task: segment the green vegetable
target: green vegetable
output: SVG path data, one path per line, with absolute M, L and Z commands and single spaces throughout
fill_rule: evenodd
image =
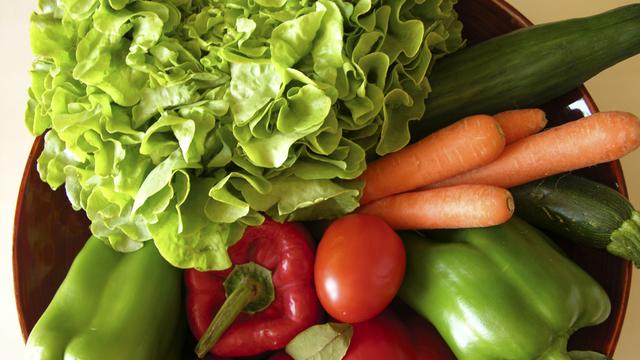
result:
M 511 189 L 516 203 L 516 213 L 524 219 L 541 228 L 581 244 L 597 248 L 605 249 L 612 254 L 634 262 L 636 267 L 640 267 L 640 215 L 623 195 L 607 186 L 581 177 L 569 174 L 563 174 L 530 183 Z
M 74 359 L 110 360 L 117 359 L 147 359 L 151 360 L 180 359 L 183 335 L 186 331 L 182 306 L 181 281 L 183 272 L 171 266 L 160 256 L 153 243 L 149 243 L 136 253 L 126 254 L 115 252 L 95 237 L 91 237 L 75 259 L 66 277 L 49 305 L 29 335 L 26 348 L 27 358 L 47 360 Z
M 605 69 L 640 52 L 640 4 L 631 4 L 598 15 L 529 27 L 491 39 L 460 51 L 438 62 L 429 78 L 433 89 L 427 102 L 425 116 L 421 121 L 412 123 L 411 133 L 414 140 L 419 140 L 427 134 L 444 127 L 465 116 L 473 114 L 492 114 L 505 110 L 538 106 L 570 91 Z
M 451 0 L 418 1 L 266 0 L 247 1 L 199 0 L 40 0 L 41 11 L 31 17 L 31 44 L 36 57 L 25 124 L 34 135 L 47 131 L 45 149 L 37 164 L 42 178 L 54 189 L 64 184 L 73 208 L 85 210 L 91 222 L 91 232 L 119 251 L 135 251 L 152 238 L 163 256 L 174 266 L 206 270 L 227 268 L 232 264 L 225 250 L 239 239 L 246 226 L 262 223 L 264 213 L 280 221 L 332 218 L 356 209 L 362 184 L 354 180 L 364 171 L 366 155 L 385 154 L 399 149 L 409 142 L 408 123 L 421 118 L 430 85 L 425 77 L 435 60 L 462 47 L 461 26 Z
M 560 253 L 552 242 L 538 230 L 518 218 L 513 218 L 507 223 L 496 227 L 430 232 L 427 239 L 415 233 L 402 234 L 407 253 L 407 271 L 399 295 L 406 303 L 433 323 L 459 360 L 483 359 L 568 359 L 566 344 L 572 333 L 581 328 L 603 322 L 610 314 L 610 301 L 601 286 L 580 268 Z

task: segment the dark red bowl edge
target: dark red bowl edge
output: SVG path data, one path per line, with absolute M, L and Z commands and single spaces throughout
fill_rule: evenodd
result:
M 501 8 L 512 17 L 515 22 L 524 27 L 535 25 L 519 11 L 510 4 L 503 0 L 494 0 L 494 3 Z M 590 98 L 592 102 L 594 101 Z
M 21 282 L 19 278 L 20 272 L 18 268 L 18 252 L 16 248 L 21 225 L 20 222 L 23 207 L 22 203 L 24 199 L 27 183 L 33 169 L 31 165 L 37 159 L 43 140 L 43 136 L 37 136 L 34 141 L 27 160 L 25 166 L 17 199 L 16 209 L 14 217 L 13 239 L 12 250 L 12 266 L 14 286 L 14 294 L 20 327 L 23 339 L 26 343 L 29 333 L 23 314 L 23 307 Z

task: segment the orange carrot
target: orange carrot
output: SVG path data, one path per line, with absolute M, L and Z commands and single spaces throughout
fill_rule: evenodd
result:
M 493 226 L 503 223 L 511 218 L 514 208 L 514 201 L 509 191 L 498 187 L 482 185 L 461 185 L 415 192 L 411 192 L 390 196 L 376 201 L 362 207 L 359 212 L 378 216 L 385 220 L 391 227 L 397 230 L 416 229 L 444 229 Z
M 504 136 L 498 123 L 493 117 L 485 115 L 475 115 L 463 119 L 426 137 L 418 142 L 408 146 L 398 152 L 387 155 L 369 164 L 367 168 L 361 177 L 365 182 L 364 193 L 360 203 L 365 204 L 392 194 L 400 193 L 415 189 L 421 186 L 437 182 L 489 163 L 497 158 L 504 148 L 505 144 Z
M 506 111 L 493 115 L 500 125 L 505 135 L 506 144 L 510 144 L 516 141 L 539 132 L 546 126 L 547 120 L 544 111 L 536 108 L 529 109 L 521 109 Z
M 507 146 L 502 154 L 497 160 L 487 165 L 429 186 L 431 188 L 464 184 L 484 184 L 508 188 L 560 173 L 615 160 L 638 148 L 640 144 L 640 123 L 637 117 L 632 114 L 624 112 L 602 112 L 548 130 L 528 137 Z

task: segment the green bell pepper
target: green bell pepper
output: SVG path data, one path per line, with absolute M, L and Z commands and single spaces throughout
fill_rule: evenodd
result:
M 458 358 L 462 360 L 539 359 L 606 358 L 600 354 L 585 352 L 566 353 L 567 340 L 573 332 L 580 328 L 601 323 L 607 318 L 610 312 L 610 301 L 601 286 L 579 267 L 559 252 L 557 246 L 542 233 L 522 220 L 514 218 L 504 225 L 487 228 L 437 231 L 428 233 L 429 240 L 415 233 L 402 233 L 407 255 L 407 270 L 399 295 L 409 305 L 433 323 Z
M 112 360 L 117 359 L 178 359 L 182 349 L 182 340 L 186 324 L 183 313 L 181 288 L 182 272 L 168 264 L 160 255 L 152 242 L 148 242 L 143 248 L 135 252 L 126 254 L 116 252 L 95 237 L 91 237 L 76 257 L 68 273 L 51 302 L 31 332 L 27 342 L 27 359 L 59 360 L 70 359 Z

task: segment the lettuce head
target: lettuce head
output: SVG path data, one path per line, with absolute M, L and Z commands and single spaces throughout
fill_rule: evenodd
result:
M 25 124 L 34 135 L 45 135 L 45 146 L 38 162 L 39 174 L 54 189 L 64 185 L 70 202 L 76 210 L 84 210 L 91 222 L 91 232 L 118 251 L 133 252 L 152 239 L 164 257 L 176 267 L 209 270 L 225 269 L 231 265 L 226 249 L 238 240 L 247 226 L 260 224 L 266 215 L 282 222 L 332 218 L 355 210 L 362 185 L 357 179 L 367 166 L 365 160 L 402 149 L 409 141 L 408 122 L 421 119 L 430 88 L 427 76 L 435 60 L 462 47 L 461 25 L 453 8 L 455 0 L 77 0 L 40 0 L 40 9 L 31 16 L 31 44 L 35 56 Z

